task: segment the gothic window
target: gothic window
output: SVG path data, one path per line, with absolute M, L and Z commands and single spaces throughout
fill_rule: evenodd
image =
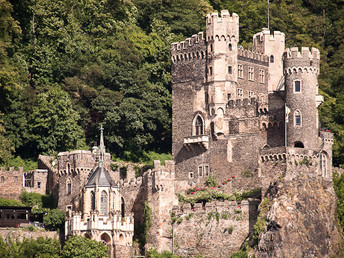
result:
M 270 57 L 270 63 L 274 63 L 274 56 L 272 54 Z
M 301 114 L 299 110 L 296 110 L 294 114 L 294 126 L 302 126 L 302 119 Z
M 238 78 L 243 78 L 243 65 L 238 65 Z
M 297 80 L 295 81 L 294 82 L 294 93 L 300 93 L 301 91 L 301 81 Z
M 203 121 L 201 117 L 199 116 L 197 116 L 195 123 L 195 135 L 203 135 Z
M 91 191 L 91 211 L 94 211 L 95 209 L 95 192 Z
M 322 174 L 323 177 L 327 177 L 327 159 L 326 154 L 322 152 L 320 155 L 320 167 Z
M 100 207 L 100 214 L 102 215 L 106 215 L 107 213 L 107 193 L 104 191 L 103 190 L 101 194 Z
M 249 67 L 248 70 L 248 78 L 250 81 L 254 81 L 254 68 L 253 67 Z
M 260 69 L 259 72 L 259 82 L 261 83 L 265 83 L 265 73 L 263 69 Z
M 66 192 L 68 195 L 71 194 L 72 188 L 72 183 L 70 178 L 68 178 L 67 181 L 66 188 Z

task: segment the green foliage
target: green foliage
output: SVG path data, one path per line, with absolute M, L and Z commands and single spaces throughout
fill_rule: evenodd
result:
M 148 242 L 148 238 L 149 230 L 151 226 L 152 222 L 152 211 L 147 201 L 145 201 L 144 208 L 144 212 L 143 216 L 144 222 L 144 240 L 146 244 Z
M 21 201 L 27 206 L 32 207 L 32 213 L 43 213 L 48 212 L 50 208 L 54 208 L 53 203 L 53 197 L 50 193 L 50 195 L 44 195 L 37 193 L 29 193 L 25 191 L 20 195 L 20 197 Z
M 37 161 L 29 159 L 23 159 L 19 156 L 16 157 L 11 159 L 10 159 L 3 165 L 6 165 L 8 167 L 13 167 L 16 169 L 20 168 L 18 167 L 23 167 L 24 172 L 25 171 L 28 171 L 37 169 Z
M 15 206 L 19 207 L 22 206 L 26 206 L 23 203 L 17 200 L 2 198 L 4 197 L 0 197 L 0 206 Z
M 344 227 L 344 178 L 343 174 L 339 175 L 336 171 L 334 172 L 333 173 L 333 183 L 334 189 L 338 199 L 337 202 L 337 215 L 339 223 L 339 224 L 343 229 Z
M 227 219 L 228 218 L 228 214 L 225 212 L 224 211 L 221 215 L 221 219 Z
M 176 222 L 178 223 L 176 224 L 182 224 L 180 223 L 184 220 L 183 219 L 181 216 Z
M 231 225 L 227 230 L 228 233 L 231 234 L 232 234 L 232 233 L 234 229 L 233 225 L 232 227 Z
M 253 177 L 253 173 L 248 169 L 245 170 L 241 172 L 241 176 L 246 178 Z
M 185 217 L 187 221 L 188 220 L 193 216 L 193 213 L 190 213 Z
M 215 215 L 216 221 L 219 222 L 220 217 L 220 213 L 216 212 Z
M 264 198 L 264 199 L 259 206 L 259 214 L 257 218 L 257 220 L 254 226 L 253 236 L 253 240 L 257 243 L 259 235 L 262 233 L 265 227 L 266 222 L 266 218 L 268 211 L 269 211 L 272 204 L 272 201 L 267 198 Z
M 14 151 L 14 147 L 10 139 L 8 139 L 5 135 L 6 131 L 3 125 L 1 119 L 0 122 L 0 164 L 4 164 L 8 162 L 8 161 L 12 156 L 12 152 Z M 0 112 L 0 116 L 1 118 L 1 114 Z
M 210 220 L 211 220 L 212 216 L 213 218 L 213 213 L 211 212 L 209 212 L 207 216 L 207 219 Z
M 211 174 L 210 172 L 209 176 L 205 182 L 205 185 L 209 187 L 216 187 L 218 185 L 215 179 L 215 177 L 212 172 Z
M 159 153 L 152 151 L 148 151 L 150 152 L 145 152 L 143 158 L 142 162 L 145 164 L 152 166 L 154 160 L 160 160 L 162 165 L 166 164 L 165 163 L 165 160 L 172 160 L 172 155 L 169 153 Z
M 147 258 L 177 258 L 180 256 L 176 256 L 172 254 L 173 253 L 166 251 L 164 251 L 161 253 L 158 252 L 154 249 L 147 251 Z
M 45 226 L 47 229 L 52 230 L 63 229 L 65 218 L 65 214 L 63 211 L 56 209 L 51 209 L 53 210 L 49 210 L 48 212 L 44 217 L 44 222 Z
M 66 258 L 77 257 L 84 258 L 82 257 L 89 258 L 96 257 L 100 258 L 105 257 L 108 255 L 108 247 L 103 244 L 100 242 L 93 240 L 91 240 L 81 236 L 73 236 L 68 239 L 65 244 L 61 253 L 61 257 Z
M 247 258 L 248 256 L 247 252 L 243 250 L 239 250 L 238 252 L 234 253 L 229 257 L 233 258 Z

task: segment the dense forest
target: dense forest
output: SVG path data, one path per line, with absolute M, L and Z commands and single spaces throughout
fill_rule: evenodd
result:
M 267 0 L 83 0 L 0 0 L 0 163 L 6 164 L 15 157 L 26 159 L 36 159 L 39 153 L 53 154 L 60 151 L 91 146 L 98 138 L 100 124 L 104 124 L 107 147 L 116 157 L 129 160 L 140 160 L 147 152 L 167 153 L 171 148 L 171 84 L 169 48 L 170 43 L 181 40 L 205 29 L 205 14 L 225 9 L 240 15 L 240 45 L 250 49 L 252 35 L 267 25 Z M 270 0 L 270 29 L 285 32 L 287 46 L 306 46 L 319 48 L 321 55 L 321 72 L 319 80 L 320 91 L 326 98 L 320 111 L 322 127 L 330 129 L 335 135 L 334 154 L 334 165 L 344 165 L 344 89 L 342 85 L 344 78 L 344 0 Z

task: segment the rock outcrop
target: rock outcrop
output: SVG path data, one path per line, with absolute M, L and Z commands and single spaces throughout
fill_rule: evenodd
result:
M 329 257 L 336 254 L 342 241 L 342 237 L 335 218 L 336 206 L 336 196 L 333 187 L 332 181 L 309 175 L 300 175 L 292 178 L 278 180 L 267 190 L 266 197 L 270 199 L 271 206 L 266 219 L 266 226 L 264 232 L 260 234 L 256 257 Z

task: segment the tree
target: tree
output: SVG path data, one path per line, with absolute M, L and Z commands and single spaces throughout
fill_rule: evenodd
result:
M 32 147 L 40 152 L 51 153 L 54 151 L 61 151 L 83 147 L 85 144 L 85 140 L 83 130 L 79 125 L 80 115 L 72 108 L 72 103 L 67 93 L 57 86 L 53 86 L 45 93 L 38 94 L 38 101 L 37 106 L 33 108 L 33 111 L 29 119 L 29 125 L 32 142 Z
M 0 121 L 0 164 L 6 164 L 8 160 L 12 157 L 12 153 L 14 150 L 14 148 L 10 139 L 9 139 L 5 136 L 5 132 L 6 132 L 1 120 Z
M 67 258 L 72 258 L 70 257 L 77 258 L 91 258 L 95 257 L 100 258 L 104 257 L 108 255 L 108 247 L 101 243 L 95 240 L 91 240 L 81 236 L 76 235 L 69 238 L 62 250 L 62 257 Z
M 44 222 L 45 226 L 47 229 L 52 230 L 63 229 L 65 218 L 65 213 L 62 211 L 58 209 L 53 209 L 49 211 L 48 212 L 44 217 Z

